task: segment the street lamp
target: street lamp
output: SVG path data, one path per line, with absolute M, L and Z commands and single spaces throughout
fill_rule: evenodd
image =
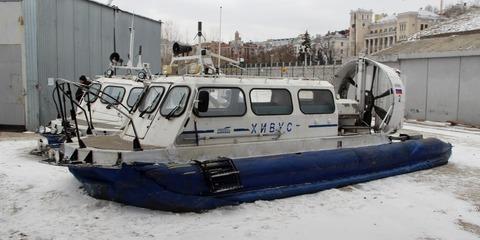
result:
M 270 55 L 270 76 L 272 76 L 272 72 L 273 62 L 273 56 L 275 55 L 271 54 Z

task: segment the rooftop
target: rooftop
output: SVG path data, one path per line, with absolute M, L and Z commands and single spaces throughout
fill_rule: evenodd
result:
M 409 41 L 401 43 L 390 48 L 377 53 L 375 56 L 386 56 L 404 54 L 411 54 L 434 53 L 456 52 L 461 51 L 469 51 L 480 50 L 480 30 L 476 33 L 465 34 L 459 35 L 454 35 L 442 37 L 435 37 L 417 40 L 415 41 Z
M 413 35 L 409 40 L 412 41 L 423 38 L 438 36 L 446 36 L 464 32 L 468 32 L 480 30 L 480 8 L 474 8 L 468 12 L 459 16 L 436 25 L 432 26 L 426 30 L 425 30 Z

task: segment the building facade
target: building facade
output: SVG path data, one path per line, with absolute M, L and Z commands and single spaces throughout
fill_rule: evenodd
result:
M 349 44 L 350 42 L 348 30 L 346 31 L 342 31 L 330 32 L 323 36 L 317 36 L 314 40 L 314 48 L 317 52 L 317 59 L 322 58 L 324 64 L 342 64 L 349 55 Z
M 442 17 L 432 12 L 425 11 L 421 10 L 417 12 L 406 12 L 390 16 L 383 14 L 373 16 L 373 12 L 361 9 L 359 9 L 351 12 L 350 56 L 369 55 L 390 47 L 398 42 L 406 41 L 411 35 L 428 28 L 442 20 Z
M 221 55 L 228 58 L 243 62 L 250 62 L 257 54 L 259 50 L 259 46 L 252 42 L 243 42 L 242 38 L 240 37 L 240 33 L 236 30 L 234 39 L 228 43 L 223 42 L 220 44 L 221 48 Z M 211 41 L 213 42 L 202 43 L 202 46 L 214 53 L 218 53 L 218 49 L 219 43 L 215 41 Z

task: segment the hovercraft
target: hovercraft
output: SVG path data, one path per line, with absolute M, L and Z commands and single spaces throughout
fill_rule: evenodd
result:
M 367 58 L 361 58 L 346 64 L 331 82 L 307 79 L 271 78 L 220 75 L 214 65 L 211 57 L 220 57 L 203 48 L 199 41 L 196 55 L 188 56 L 192 48 L 177 45 L 173 52 L 177 55 L 171 62 L 186 61 L 197 66 L 187 68 L 194 70 L 193 74 L 161 77 L 152 81 L 140 103 L 142 110 L 135 110 L 120 135 L 82 137 L 82 144 L 66 143 L 64 161 L 69 162 L 69 170 L 83 185 L 86 192 L 93 197 L 146 208 L 178 212 L 194 211 L 198 212 L 222 206 L 289 197 L 441 166 L 448 163 L 452 146 L 440 140 L 397 134 L 402 127 L 405 104 L 405 91 L 399 71 Z M 223 61 L 237 62 L 221 57 Z

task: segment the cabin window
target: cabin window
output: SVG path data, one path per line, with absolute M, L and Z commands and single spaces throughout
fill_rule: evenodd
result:
M 238 88 L 200 88 L 198 92 L 207 91 L 210 97 L 208 111 L 206 112 L 197 112 L 196 114 L 200 117 L 224 117 L 243 116 L 246 112 L 246 107 L 245 98 L 244 94 L 242 90 Z
M 257 115 L 290 115 L 293 111 L 293 107 L 292 102 L 291 95 L 289 91 L 285 89 L 253 89 L 250 93 L 251 105 L 252 111 Z
M 101 102 L 105 104 L 118 104 L 122 102 L 125 92 L 125 88 L 118 86 L 108 86 L 104 88 L 102 96 Z
M 171 89 L 162 104 L 161 111 L 162 116 L 166 117 L 167 119 L 171 117 L 177 117 L 183 114 L 184 110 L 185 111 L 188 100 L 190 94 L 190 90 L 188 87 L 184 86 L 179 86 Z
M 142 94 L 144 90 L 144 88 L 140 87 L 136 87 L 131 89 L 127 100 L 127 106 L 129 106 L 131 108 L 136 104 Z
M 334 100 L 333 95 L 330 90 L 300 90 L 298 93 L 298 97 L 299 101 L 300 109 L 304 114 L 330 114 L 335 112 L 335 104 Z
M 143 113 L 152 113 L 157 107 L 163 95 L 164 91 L 164 87 L 160 86 L 153 86 L 148 89 L 148 90 L 146 94 L 138 108 L 139 111 Z
M 92 103 L 96 101 L 98 97 L 101 88 L 101 84 L 97 83 L 94 83 L 89 86 L 88 94 L 84 96 L 84 100 L 89 102 Z

